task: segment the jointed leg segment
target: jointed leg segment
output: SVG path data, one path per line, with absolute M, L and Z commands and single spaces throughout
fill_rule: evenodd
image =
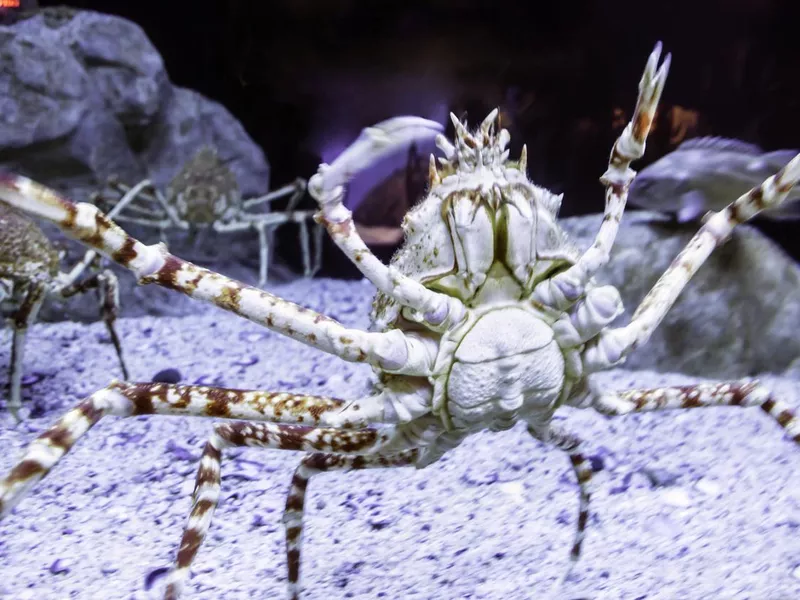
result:
M 78 294 L 85 293 L 94 288 L 97 292 L 99 301 L 101 317 L 105 324 L 118 358 L 124 379 L 129 379 L 129 373 L 123 355 L 122 345 L 115 327 L 115 323 L 119 310 L 119 304 L 118 281 L 116 275 L 108 269 L 94 273 L 79 282 L 75 282 L 56 291 L 59 296 L 66 299 Z
M 697 408 L 722 406 L 759 407 L 779 424 L 796 444 L 800 444 L 800 420 L 787 404 L 774 397 L 770 391 L 756 381 L 746 380 L 734 382 L 708 383 L 652 389 L 637 389 L 619 392 L 609 392 L 599 395 L 592 401 L 592 405 L 598 412 L 610 416 L 618 416 L 636 412 Z
M 442 129 L 438 123 L 414 117 L 398 117 L 365 129 L 357 140 L 330 165 L 321 165 L 318 172 L 309 180 L 309 191 L 321 207 L 316 218 L 327 230 L 333 240 L 355 265 L 379 290 L 420 313 L 426 321 L 435 326 L 460 320 L 465 310 L 461 302 L 450 296 L 429 290 L 420 283 L 383 264 L 368 248 L 356 230 L 351 211 L 343 204 L 345 184 L 358 172 L 411 141 L 425 137 L 432 137 Z
M 296 470 L 291 485 L 286 504 L 283 521 L 285 527 L 289 593 L 291 600 L 298 600 L 302 588 L 300 575 L 304 510 L 307 487 L 311 477 L 322 472 L 337 471 L 346 471 L 376 468 L 401 467 L 413 465 L 418 457 L 418 450 L 414 449 L 387 456 L 377 454 L 362 456 L 350 456 L 328 453 L 317 453 L 306 456 Z
M 636 174 L 630 167 L 631 163 L 644 155 L 646 141 L 656 109 L 662 93 L 671 62 L 671 55 L 667 55 L 662 65 L 658 67 L 661 51 L 660 42 L 651 54 L 639 86 L 639 94 L 632 118 L 614 145 L 611 153 L 608 169 L 600 179 L 606 189 L 606 203 L 603 221 L 594 243 L 580 258 L 576 264 L 562 273 L 540 283 L 534 289 L 532 297 L 543 304 L 565 310 L 582 296 L 588 282 L 609 260 L 611 251 L 627 201 L 628 189 Z
M 46 287 L 42 284 L 28 284 L 23 301 L 10 320 L 12 331 L 12 342 L 9 381 L 9 398 L 8 407 L 10 412 L 15 419 L 19 419 L 18 413 L 21 406 L 21 389 L 25 344 L 28 329 L 35 320 L 38 312 L 46 296 Z
M 82 436 L 104 416 L 111 415 L 124 417 L 152 414 L 219 417 L 313 425 L 332 430 L 357 430 L 382 419 L 382 396 L 374 396 L 350 403 L 334 398 L 294 394 L 150 383 L 135 383 L 115 382 L 83 400 L 30 445 L 22 459 L 0 483 L 0 518 L 6 515 L 37 481 L 42 479 Z M 275 435 L 269 426 L 259 428 L 254 424 L 248 426 L 266 436 Z M 304 429 L 283 429 L 296 438 Z M 313 445 L 313 435 L 308 449 L 320 449 Z M 312 431 L 328 431 L 307 427 Z
M 591 463 L 584 455 L 582 451 L 583 442 L 579 437 L 562 429 L 561 427 L 551 424 L 543 435 L 534 428 L 529 426 L 528 430 L 531 435 L 548 443 L 563 451 L 568 455 L 579 488 L 579 509 L 573 543 L 570 549 L 569 564 L 565 571 L 550 590 L 550 594 L 558 594 L 562 592 L 564 584 L 571 574 L 580 557 L 590 514 L 590 509 L 592 478 L 594 473 Z
M 323 470 L 342 469 L 348 470 L 375 467 L 402 466 L 411 464 L 416 456 L 416 451 L 407 451 L 391 457 L 384 457 L 373 453 L 390 440 L 390 435 L 375 429 L 366 429 L 347 431 L 268 423 L 237 422 L 218 425 L 203 454 L 195 485 L 192 510 L 180 544 L 174 567 L 167 580 L 164 600 L 176 600 L 180 595 L 192 562 L 208 532 L 211 519 L 220 496 L 221 455 L 224 448 L 242 446 L 301 451 L 324 451 L 306 456 L 295 474 L 287 501 L 284 519 L 286 533 L 289 582 L 292 598 L 298 598 L 299 581 L 300 546 L 302 531 L 302 514 L 305 490 L 310 476 Z M 349 456 L 340 453 L 362 453 L 366 456 Z
M 155 283 L 216 305 L 296 340 L 353 362 L 368 362 L 388 370 L 414 375 L 428 375 L 433 358 L 426 343 L 419 338 L 396 330 L 384 333 L 365 332 L 345 327 L 332 319 L 254 287 L 246 285 L 183 260 L 169 253 L 163 244 L 148 247 L 129 235 L 94 206 L 86 203 L 72 203 L 49 189 L 21 176 L 3 175 L 0 179 L 0 196 L 2 200 L 30 215 L 50 220 L 65 232 L 135 273 L 141 284 Z

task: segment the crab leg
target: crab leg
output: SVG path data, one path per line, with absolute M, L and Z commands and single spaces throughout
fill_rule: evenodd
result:
M 163 229 L 173 224 L 175 228 L 182 229 L 188 229 L 188 227 L 182 227 L 180 223 L 174 224 L 168 219 L 162 219 L 158 220 L 124 215 L 119 215 L 114 220 L 115 222 L 122 223 L 128 223 L 134 225 L 139 225 Z
M 300 236 L 300 241 L 303 257 L 303 273 L 305 277 L 309 277 L 312 270 L 310 251 L 310 237 L 307 222 L 303 219 L 298 225 Z
M 101 316 L 105 324 L 118 358 L 124 379 L 129 379 L 129 373 L 123 355 L 122 346 L 114 324 L 118 315 L 119 307 L 118 279 L 112 271 L 106 269 L 99 273 L 95 273 L 78 283 L 73 283 L 63 287 L 56 292 L 60 297 L 65 299 L 80 293 L 84 293 L 90 289 L 94 289 L 98 291 Z
M 118 203 L 117 202 L 107 215 L 108 218 L 113 220 L 123 210 L 130 205 L 137 196 L 145 188 L 151 185 L 150 180 L 144 180 L 128 190 Z M 75 282 L 82 274 L 95 260 L 98 254 L 95 250 L 88 250 L 80 262 L 75 265 L 66 277 L 63 285 L 68 286 Z
M 322 396 L 154 383 L 130 383 L 117 381 L 84 399 L 30 445 L 22 459 L 0 483 L 0 519 L 10 511 L 38 481 L 42 479 L 82 436 L 105 415 L 126 417 L 150 414 L 215 417 L 311 425 L 326 428 L 318 431 L 362 429 L 372 423 L 391 423 L 393 412 L 385 410 L 386 404 L 397 400 L 397 396 L 387 391 L 349 403 L 339 399 Z M 275 425 L 269 425 L 257 430 L 266 431 Z M 345 434 L 340 431 L 335 434 L 339 439 Z
M 286 210 L 291 211 L 299 202 L 305 193 L 307 187 L 307 183 L 303 178 L 298 178 L 292 183 L 284 186 L 265 195 L 243 201 L 242 205 L 245 210 L 262 204 L 271 202 L 292 193 L 292 196 L 289 201 Z
M 608 416 L 622 416 L 630 413 L 723 406 L 759 407 L 779 424 L 796 444 L 800 444 L 800 420 L 792 409 L 785 403 L 773 396 L 771 392 L 757 381 L 751 380 L 743 380 L 735 382 L 707 383 L 651 389 L 637 389 L 619 392 L 609 392 L 597 395 L 592 401 L 592 406 L 599 412 Z
M 215 222 L 212 226 L 215 231 L 222 232 L 234 232 L 255 229 L 259 235 L 260 265 L 258 286 L 263 287 L 267 281 L 267 274 L 269 263 L 269 246 L 268 231 L 274 229 L 280 225 L 288 223 L 298 223 L 301 229 L 306 226 L 306 220 L 313 217 L 313 211 L 291 211 L 293 212 L 268 213 L 261 215 L 241 215 L 247 222 L 229 223 L 221 223 Z M 304 267 L 304 273 L 308 273 L 310 269 L 310 249 L 308 243 L 307 231 L 305 237 L 301 236 L 301 248 Z
M 163 223 L 172 225 L 176 227 L 180 227 L 182 222 L 174 208 L 166 200 L 162 193 L 148 180 L 144 180 L 132 187 L 113 179 L 108 181 L 109 188 L 110 187 L 123 194 L 123 197 L 117 205 L 120 204 L 129 196 L 132 200 L 138 197 L 144 200 L 158 204 L 167 216 L 167 219 L 159 220 L 154 222 L 149 220 L 142 220 L 141 224 L 146 224 L 158 225 Z M 118 220 L 131 222 L 132 217 L 121 217 Z M 148 193 L 143 190 L 148 187 L 153 193 Z M 151 216 L 155 217 L 155 212 L 151 212 Z M 108 212 L 109 217 L 114 209 Z
M 270 240 L 265 225 L 260 225 L 256 227 L 259 241 L 259 256 L 260 260 L 259 265 L 259 275 L 258 286 L 262 289 L 266 284 L 268 275 L 269 261 L 270 258 L 269 253 L 270 249 L 269 244 Z M 307 248 L 302 248 L 304 260 L 307 258 Z
M 20 421 L 18 413 L 21 406 L 21 388 L 24 354 L 26 337 L 29 326 L 34 321 L 46 295 L 46 287 L 42 284 L 30 285 L 20 306 L 10 320 L 12 329 L 12 343 L 10 365 L 9 397 L 8 408 L 15 420 Z
M 438 123 L 415 117 L 397 117 L 364 129 L 358 139 L 339 156 L 331 165 L 323 164 L 309 182 L 309 192 L 321 206 L 316 221 L 325 227 L 333 240 L 370 282 L 381 291 L 404 305 L 416 310 L 433 326 L 460 320 L 465 310 L 460 301 L 447 295 L 429 290 L 420 283 L 383 264 L 368 248 L 357 232 L 351 212 L 343 203 L 345 193 L 344 186 L 356 172 L 363 170 L 409 142 L 426 137 L 432 137 L 443 129 Z
M 214 433 L 205 448 L 197 475 L 193 498 L 193 505 L 173 568 L 168 577 L 164 600 L 178 600 L 192 563 L 209 530 L 211 520 L 220 496 L 221 455 L 223 449 L 240 446 L 299 451 L 323 451 L 305 457 L 293 479 L 284 514 L 284 524 L 286 528 L 287 552 L 291 598 L 298 598 L 298 583 L 303 501 L 308 479 L 319 465 L 317 470 L 362 468 L 410 464 L 417 452 L 406 452 L 396 457 L 383 457 L 374 453 L 390 440 L 390 435 L 374 429 L 344 431 L 291 425 L 239 422 L 216 425 Z M 359 453 L 363 456 L 342 456 L 341 453 Z
M 579 510 L 573 542 L 570 551 L 568 568 L 557 580 L 551 589 L 551 593 L 542 598 L 551 598 L 561 592 L 565 583 L 569 578 L 581 554 L 583 542 L 590 514 L 591 488 L 592 479 L 594 472 L 590 461 L 586 459 L 582 451 L 583 441 L 575 435 L 565 431 L 551 422 L 543 433 L 534 424 L 529 424 L 528 431 L 534 438 L 541 440 L 567 453 L 579 487 Z
M 316 224 L 313 228 L 313 259 L 308 277 L 313 277 L 319 271 L 322 266 L 323 238 L 325 231 L 322 226 Z
M 395 330 L 383 333 L 362 331 L 345 327 L 335 320 L 256 288 L 218 274 L 183 260 L 169 253 L 163 244 L 148 246 L 129 235 L 94 206 L 87 203 L 74 203 L 61 197 L 51 190 L 21 176 L 3 175 L 0 179 L 0 199 L 30 215 L 53 222 L 68 234 L 134 272 L 141 284 L 154 283 L 216 305 L 293 339 L 353 362 L 366 362 L 397 373 L 428 375 L 432 361 L 430 343 L 419 336 Z
M 284 512 L 283 523 L 285 529 L 289 594 L 290 600 L 298 600 L 302 589 L 300 574 L 304 510 L 306 493 L 309 481 L 312 476 L 322 472 L 359 470 L 366 469 L 410 466 L 414 464 L 418 456 L 418 450 L 414 449 L 388 456 L 378 455 L 357 456 L 317 453 L 306 456 L 296 470 L 293 477 Z
M 711 213 L 699 231 L 678 255 L 640 304 L 628 325 L 604 331 L 585 351 L 584 361 L 589 371 L 602 370 L 619 362 L 628 354 L 646 342 L 691 278 L 699 269 L 714 249 L 724 243 L 736 226 L 750 219 L 764 210 L 780 205 L 800 179 L 800 153 L 782 169 L 759 186 L 754 188 L 717 213 Z
M 583 254 L 575 265 L 563 272 L 538 284 L 534 289 L 532 299 L 561 310 L 566 309 L 581 297 L 589 280 L 609 261 L 611 251 L 627 201 L 628 189 L 635 176 L 630 164 L 644 155 L 646 141 L 657 106 L 664 87 L 671 61 L 671 55 L 667 54 L 661 66 L 657 69 L 661 51 L 660 41 L 651 54 L 639 85 L 639 94 L 632 118 L 613 146 L 608 169 L 600 179 L 606 189 L 606 203 L 603 222 L 592 246 Z

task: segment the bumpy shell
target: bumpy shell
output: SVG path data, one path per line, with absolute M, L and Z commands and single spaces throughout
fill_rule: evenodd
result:
M 456 121 L 456 146 L 443 138 L 436 141 L 446 156 L 437 167 L 431 155 L 428 193 L 406 216 L 402 224 L 406 241 L 391 260 L 392 267 L 429 288 L 458 297 L 468 305 L 475 300 L 483 277 L 499 263 L 518 281 L 520 298 L 529 293 L 536 283 L 575 263 L 580 255 L 556 220 L 562 197 L 532 184 L 526 174 L 526 150 L 519 161 L 509 161 L 505 147 L 510 139 L 507 130 L 494 134 L 492 113 L 476 133 L 470 135 L 461 123 Z M 393 299 L 379 292 L 373 301 L 371 331 L 382 331 L 396 327 L 410 328 L 410 322 L 401 323 L 401 308 Z M 478 243 L 465 239 L 478 236 L 487 237 Z M 493 248 L 487 256 L 485 248 Z M 465 265 L 469 265 L 469 273 L 465 273 Z
M 50 241 L 36 224 L 31 220 L 5 203 L 0 203 L 0 276 L 12 277 L 24 279 L 52 278 L 59 272 L 59 257 Z
M 219 220 L 230 207 L 240 204 L 240 197 L 237 180 L 233 172 L 222 162 L 213 148 L 207 146 L 201 148 L 184 166 L 167 187 L 167 196 L 177 210 L 180 217 L 190 223 L 207 225 Z

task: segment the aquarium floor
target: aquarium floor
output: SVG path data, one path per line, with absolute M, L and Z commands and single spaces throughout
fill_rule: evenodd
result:
M 610 421 L 588 412 L 567 414 L 572 429 L 588 441 L 589 453 L 606 468 L 599 474 L 585 552 L 565 597 L 617 600 L 795 600 L 800 597 L 800 452 L 761 411 L 729 408 L 622 418 Z M 303 569 L 307 600 L 370 599 L 537 599 L 564 568 L 576 518 L 577 492 L 566 456 L 544 447 L 517 427 L 505 433 L 476 435 L 435 465 L 419 471 L 409 468 L 320 475 L 310 485 Z M 157 597 L 187 518 L 198 456 L 212 429 L 212 420 L 157 416 L 102 420 L 13 513 L 0 523 L 0 599 L 140 599 Z M 178 368 L 185 382 L 317 393 L 354 398 L 368 386 L 370 369 L 349 364 L 221 312 L 199 306 L 196 317 L 127 319 L 119 323 L 134 380 L 148 381 L 161 369 Z M 286 597 L 281 511 L 298 454 L 247 448 L 224 453 L 222 499 L 184 595 L 186 599 L 280 599 Z M 18 461 L 23 448 L 78 399 L 107 384 L 119 371 L 102 326 L 65 323 L 33 327 L 26 362 L 26 401 L 41 413 L 18 425 L 0 408 L 0 474 Z M 283 285 L 276 291 L 354 326 L 366 326 L 371 287 L 362 283 L 319 280 Z M 696 381 L 691 377 L 619 370 L 603 375 L 604 382 L 620 388 Z M 796 407 L 800 404 L 797 382 L 768 376 L 764 381 Z M 0 330 L 0 366 L 9 359 L 9 331 Z

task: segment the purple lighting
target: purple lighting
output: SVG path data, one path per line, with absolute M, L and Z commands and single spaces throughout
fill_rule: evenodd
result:
M 359 135 L 362 129 L 394 116 L 410 115 L 423 117 L 446 125 L 449 121 L 448 114 L 452 89 L 440 80 L 430 76 L 396 76 L 377 82 L 369 80 L 369 76 L 362 73 L 338 74 L 321 83 L 320 87 L 325 90 L 325 100 L 321 103 L 323 107 L 315 117 L 315 129 L 318 133 L 312 141 L 312 147 L 321 157 L 323 162 L 330 163 Z M 407 146 L 378 163 L 367 171 L 357 174 L 348 187 L 345 203 L 351 210 L 355 210 L 369 191 L 397 170 L 406 166 L 408 150 Z M 432 141 L 418 145 L 419 152 L 426 156 L 437 151 Z

